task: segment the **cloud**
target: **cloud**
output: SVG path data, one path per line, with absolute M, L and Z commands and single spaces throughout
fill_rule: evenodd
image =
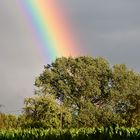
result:
M 66 16 L 70 21 L 75 34 L 78 36 L 81 45 L 79 49 L 81 54 L 86 54 L 94 56 L 101 56 L 109 59 L 111 64 L 120 63 L 126 63 L 129 67 L 133 68 L 138 71 L 140 71 L 139 61 L 140 57 L 139 55 L 140 49 L 140 20 L 139 16 L 140 10 L 140 1 L 136 0 L 82 0 L 58 0 L 64 11 Z M 23 19 L 23 17 L 19 10 L 20 10 L 15 0 L 11 1 L 7 0 L 2 0 L 4 1 L 0 1 L 0 103 L 5 105 L 5 110 L 10 112 L 10 110 L 20 110 L 23 106 L 23 102 L 24 98 L 33 94 L 33 86 L 35 77 L 42 71 L 43 67 L 43 60 L 39 54 L 37 49 L 35 49 L 33 41 L 27 23 Z

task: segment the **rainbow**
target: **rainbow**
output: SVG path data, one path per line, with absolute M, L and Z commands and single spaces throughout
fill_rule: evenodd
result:
M 77 56 L 78 54 L 77 47 L 78 49 L 78 44 L 74 36 L 74 33 L 70 27 L 68 20 L 64 14 L 64 12 L 62 10 L 63 8 L 59 6 L 58 7 L 57 0 L 22 0 L 18 2 L 22 10 L 22 12 L 25 16 L 26 14 L 26 19 L 30 25 L 30 30 L 32 33 L 34 40 L 35 43 L 39 48 L 42 52 L 43 56 L 44 54 L 46 58 L 50 57 L 54 60 L 56 57 L 60 57 L 62 56 L 66 57 L 73 56 Z

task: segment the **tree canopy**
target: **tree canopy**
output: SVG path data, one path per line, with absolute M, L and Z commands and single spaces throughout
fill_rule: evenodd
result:
M 44 66 L 44 71 L 36 78 L 35 83 L 36 88 L 34 97 L 28 98 L 25 100 L 24 115 L 26 119 L 30 121 L 30 126 L 35 127 L 55 128 L 82 127 L 87 127 L 106 126 L 115 124 L 121 126 L 136 126 L 140 125 L 140 75 L 132 70 L 127 68 L 125 64 L 119 64 L 111 66 L 108 61 L 101 57 L 97 58 L 93 58 L 88 56 L 84 56 L 75 58 L 69 57 L 70 58 L 61 57 L 63 58 L 58 58 L 50 64 Z

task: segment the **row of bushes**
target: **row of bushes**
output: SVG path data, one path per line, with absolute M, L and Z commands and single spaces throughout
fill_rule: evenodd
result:
M 134 139 L 135 140 L 139 140 L 140 138 L 140 129 L 132 128 L 117 128 L 119 127 L 114 128 L 110 127 L 106 128 L 101 127 L 103 128 L 88 128 L 74 129 L 64 130 L 46 129 L 16 129 L 4 130 L 0 130 L 0 140 L 130 140 Z

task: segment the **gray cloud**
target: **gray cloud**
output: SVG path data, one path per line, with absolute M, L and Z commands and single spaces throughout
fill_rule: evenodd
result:
M 80 41 L 80 45 L 79 52 L 82 54 L 86 54 L 94 56 L 102 56 L 108 59 L 112 64 L 117 63 L 126 63 L 130 68 L 134 68 L 135 70 L 140 71 L 139 61 L 140 57 L 139 53 L 140 51 L 140 15 L 139 17 L 140 9 L 140 1 L 138 0 L 99 0 L 58 0 L 60 5 L 69 14 L 66 14 L 67 18 L 70 20 L 74 30 Z M 15 1 L 3 0 L 5 1 L 0 1 L 0 103 L 6 105 L 4 109 L 8 112 L 16 110 L 20 110 L 23 105 L 23 98 L 33 95 L 34 86 L 33 88 L 34 79 L 43 69 L 43 63 L 41 56 L 39 56 L 38 50 L 33 49 L 33 42 L 31 38 L 31 33 L 28 29 L 27 24 L 23 22 L 23 18 L 18 6 Z
M 41 57 L 33 45 L 34 45 L 32 40 L 31 42 L 31 35 L 26 26 L 26 23 L 23 23 L 22 17 L 18 8 L 15 1 L 12 1 L 7 0 L 3 1 L 0 1 L 0 104 L 4 105 L 3 111 L 9 112 L 12 113 L 17 113 L 23 106 L 23 104 L 24 98 L 33 95 L 34 86 L 33 88 L 33 86 L 35 78 L 41 71 L 43 66 L 43 62 L 41 58 Z
M 132 68 L 137 69 L 135 70 L 140 71 L 140 67 L 138 63 L 140 47 L 139 48 L 140 42 L 140 20 L 139 15 L 140 11 L 139 7 L 140 5 L 140 1 L 123 0 L 86 0 L 88 1 L 83 0 L 79 1 L 71 0 L 72 1 L 66 0 L 62 0 L 64 3 L 67 10 L 68 10 L 70 15 L 73 20 L 73 24 L 77 30 L 82 41 L 83 46 L 81 46 L 84 53 L 96 56 L 101 56 L 105 57 L 109 59 L 111 63 L 125 63 Z

